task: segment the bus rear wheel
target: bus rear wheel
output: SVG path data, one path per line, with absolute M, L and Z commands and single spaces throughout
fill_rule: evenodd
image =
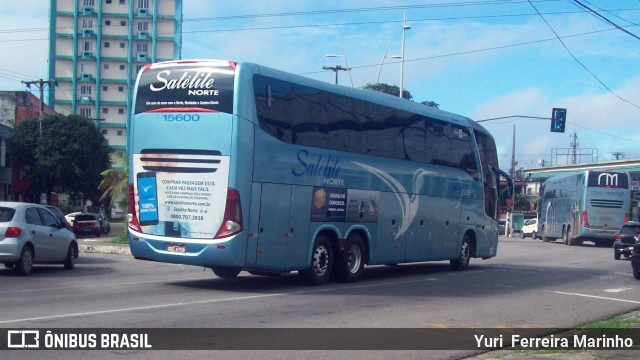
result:
M 242 269 L 241 268 L 233 267 L 213 267 L 211 268 L 214 274 L 219 277 L 225 279 L 232 279 L 236 278 L 239 273 L 240 273 Z
M 334 255 L 331 243 L 327 237 L 323 235 L 319 235 L 315 240 L 312 253 L 311 264 L 309 269 L 299 271 L 299 277 L 306 283 L 310 285 L 321 285 L 325 283 L 329 280 L 334 262 Z
M 364 243 L 360 235 L 356 234 L 351 234 L 345 242 L 345 251 L 337 255 L 336 256 L 335 271 L 338 279 L 341 281 L 350 283 L 358 280 L 362 275 L 364 268 Z
M 471 256 L 471 246 L 470 241 L 468 235 L 464 235 L 461 246 L 460 253 L 458 258 L 450 261 L 450 265 L 452 269 L 457 271 L 464 270 L 468 268 Z

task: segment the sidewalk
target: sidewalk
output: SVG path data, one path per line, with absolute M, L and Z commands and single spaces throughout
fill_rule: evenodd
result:
M 80 253 L 99 253 L 108 254 L 131 255 L 130 249 L 128 244 L 115 244 L 111 242 L 114 236 L 104 236 L 100 237 L 77 237 L 79 248 Z

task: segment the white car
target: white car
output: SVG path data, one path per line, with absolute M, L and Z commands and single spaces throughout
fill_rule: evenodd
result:
M 80 212 L 72 212 L 74 213 L 70 213 L 66 215 L 65 216 L 65 217 L 67 221 L 73 229 L 73 227 L 76 215 L 82 213 Z
M 539 238 L 538 233 L 537 219 L 533 218 L 525 221 L 520 234 L 521 238 L 526 238 L 524 237 L 530 236 L 534 239 L 535 239 Z

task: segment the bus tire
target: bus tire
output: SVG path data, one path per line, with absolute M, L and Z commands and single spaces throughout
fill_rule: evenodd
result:
M 571 241 L 569 233 L 569 229 L 568 228 L 563 231 L 563 244 L 566 245 L 571 245 Z
M 614 259 L 616 260 L 620 260 L 621 256 L 621 253 L 618 251 L 614 249 Z
M 311 265 L 309 269 L 299 271 L 299 277 L 306 283 L 313 286 L 325 284 L 330 278 L 334 261 L 334 253 L 329 239 L 324 235 L 319 235 L 316 239 L 313 246 L 311 260 Z
M 468 268 L 470 260 L 471 254 L 471 246 L 470 241 L 468 235 L 465 235 L 463 238 L 460 251 L 458 259 L 450 260 L 450 265 L 453 270 L 458 271 L 464 270 Z
M 225 279 L 232 279 L 236 278 L 241 271 L 242 269 L 238 267 L 213 267 L 211 268 L 214 274 L 219 277 Z
M 335 260 L 335 270 L 338 280 L 349 283 L 357 281 L 361 277 L 364 270 L 364 242 L 359 234 L 351 234 L 345 242 L 345 251 L 336 255 Z

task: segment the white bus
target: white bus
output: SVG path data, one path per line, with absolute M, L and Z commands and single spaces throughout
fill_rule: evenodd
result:
M 629 175 L 625 172 L 606 172 L 586 170 L 570 174 L 555 176 L 545 181 L 540 190 L 542 196 L 538 204 L 538 227 L 544 241 L 553 241 L 557 239 L 562 239 L 565 245 L 579 245 L 584 241 L 592 241 L 598 246 L 612 246 L 615 234 L 629 218 L 630 193 L 629 186 Z

